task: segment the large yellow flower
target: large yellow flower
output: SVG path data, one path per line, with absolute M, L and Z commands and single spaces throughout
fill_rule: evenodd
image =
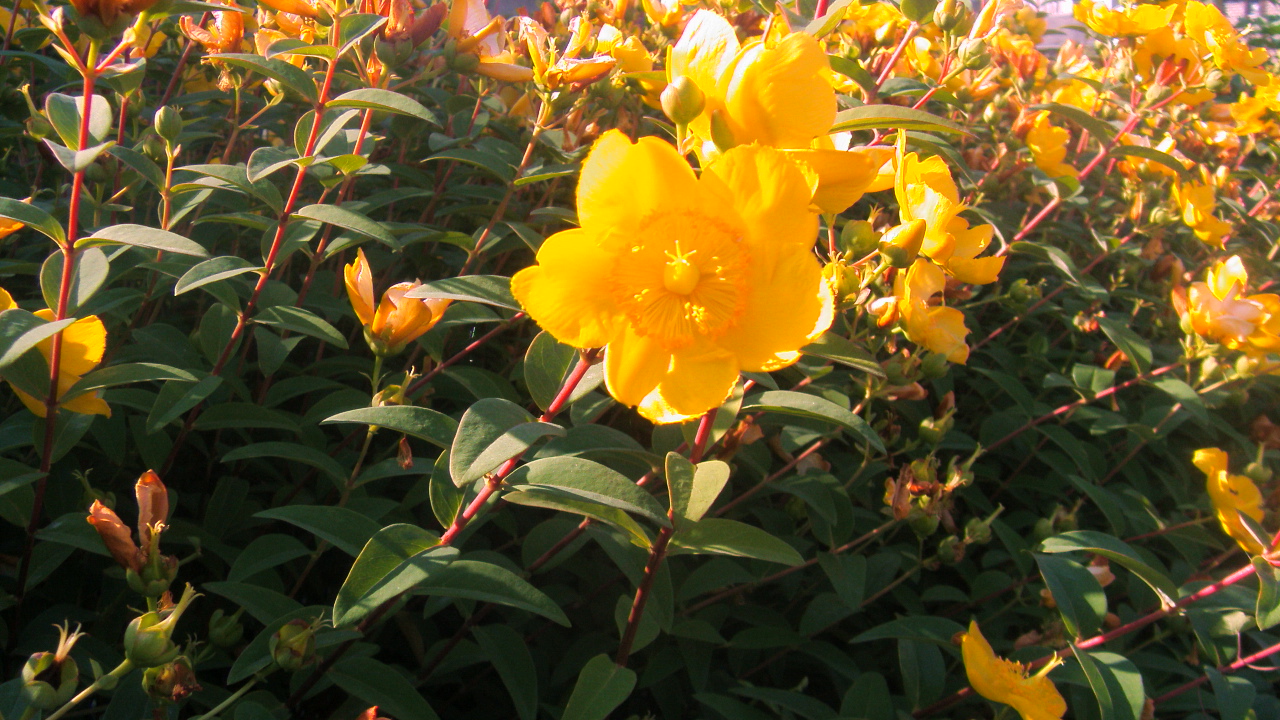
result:
M 1029 678 L 1023 665 L 997 656 L 975 621 L 971 621 L 969 629 L 963 636 L 961 643 L 962 656 L 969 683 L 978 694 L 987 699 L 1008 705 L 1015 709 L 1024 720 L 1061 720 L 1067 709 L 1066 702 L 1046 674 L 1059 663 L 1053 661 Z
M 778 150 L 748 145 L 727 151 L 698 177 L 672 146 L 649 136 L 634 144 L 616 129 L 600 137 L 584 164 L 576 195 L 580 228 L 551 235 L 537 252 L 537 264 L 514 275 L 511 291 L 529 314 L 559 341 L 578 348 L 605 347 L 605 384 L 614 398 L 658 423 L 682 421 L 718 406 L 731 391 L 740 371 L 772 371 L 796 362 L 799 348 L 830 326 L 834 311 L 833 300 L 812 250 L 818 217 L 808 210 L 812 189 L 803 173 Z
M 97 316 L 89 316 L 76 321 L 62 331 L 62 346 L 59 365 L 58 394 L 61 409 L 83 414 L 111 415 L 110 408 L 97 392 L 84 393 L 62 402 L 68 390 L 101 362 L 106 347 L 106 334 L 105 327 Z M 27 408 L 41 418 L 46 417 L 46 407 L 44 401 L 27 394 L 10 383 L 14 392 Z M 18 307 L 9 293 L 0 288 L 0 312 Z M 50 336 L 37 344 L 37 349 L 48 363 L 54 339 Z M 45 321 L 53 321 L 54 313 L 50 310 L 42 309 L 33 313 Z
M 1206 273 L 1206 281 L 1193 283 L 1189 286 L 1187 294 L 1188 313 L 1195 332 L 1222 344 L 1231 349 L 1241 349 L 1250 354 L 1260 354 L 1280 351 L 1280 296 L 1273 294 L 1258 294 L 1247 297 L 1248 273 L 1239 256 L 1232 256 L 1226 260 L 1215 263 Z
M 1260 523 L 1263 518 L 1263 498 L 1258 488 L 1248 477 L 1230 474 L 1228 470 L 1228 455 L 1218 448 L 1207 448 L 1195 451 L 1193 462 L 1207 477 L 1207 490 L 1216 513 L 1224 531 L 1238 542 L 1241 548 L 1252 554 L 1260 554 L 1266 550 L 1245 527 L 1238 514 L 1242 513 Z
M 733 27 L 724 18 L 706 9 L 695 13 L 670 53 L 669 80 L 687 76 L 705 95 L 704 111 L 688 125 L 691 133 L 704 142 L 716 141 L 721 145 L 749 144 L 753 142 L 780 148 L 808 148 L 813 140 L 828 133 L 836 114 L 836 97 L 829 79 L 830 67 L 826 54 L 816 39 L 804 33 L 771 34 L 740 45 Z
M 1177 7 L 1175 3 L 1165 7 L 1153 4 L 1140 4 L 1118 11 L 1112 10 L 1103 4 L 1096 4 L 1091 0 L 1079 0 L 1073 10 L 1075 18 L 1084 23 L 1096 33 L 1109 37 L 1120 37 L 1145 35 L 1170 24 Z
M 996 279 L 1005 262 L 1003 257 L 978 257 L 990 243 L 995 228 L 988 224 L 972 227 L 958 214 L 967 207 L 959 203 L 958 190 L 944 160 L 936 155 L 921 161 L 914 152 L 901 157 L 895 187 L 902 223 L 921 218 L 927 224 L 922 252 L 960 281 L 972 284 L 988 284 Z
M 1231 23 L 1216 6 L 1192 0 L 1188 0 L 1185 5 L 1184 18 L 1185 35 L 1212 53 L 1215 65 L 1224 71 L 1238 73 L 1254 84 L 1265 84 L 1269 76 L 1261 67 L 1269 58 L 1267 51 L 1261 48 L 1251 48 L 1242 41 Z
M 930 305 L 932 297 L 944 291 L 946 280 L 942 270 L 925 260 L 917 259 L 905 273 L 900 272 L 895 280 L 895 294 L 899 311 L 909 340 L 933 352 L 944 356 L 951 362 L 961 364 L 966 363 L 970 350 L 963 338 L 970 332 L 965 326 L 963 313 L 955 308 Z

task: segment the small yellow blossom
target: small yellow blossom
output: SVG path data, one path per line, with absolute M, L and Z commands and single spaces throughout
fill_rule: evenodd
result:
M 963 338 L 970 332 L 965 326 L 963 313 L 955 308 L 929 305 L 933 297 L 942 292 L 947 281 L 941 269 L 923 259 L 917 259 L 905 273 L 900 272 L 895 280 L 895 294 L 899 311 L 908 339 L 934 353 L 945 356 L 949 362 L 966 364 L 970 350 Z
M 320 16 L 320 6 L 313 0 L 262 0 L 262 3 L 273 10 L 305 18 L 314 19 Z
M 921 218 L 926 224 L 925 240 L 921 251 L 959 281 L 972 284 L 988 284 L 996 279 L 1005 262 L 1003 257 L 978 257 L 990 243 L 995 228 L 988 224 L 972 227 L 958 214 L 967 208 L 959 202 L 958 190 L 944 160 L 936 155 L 921 161 L 915 153 L 908 153 L 900 159 L 895 187 L 902 223 Z
M 1112 10 L 1105 5 L 1088 0 L 1080 0 L 1074 7 L 1074 17 L 1085 24 L 1096 33 L 1108 37 L 1128 37 L 1145 35 L 1160 28 L 1169 27 L 1177 7 L 1174 3 L 1164 7 L 1152 4 L 1140 4 L 1121 10 Z
M 1262 494 L 1252 480 L 1247 477 L 1228 473 L 1228 454 L 1217 448 L 1207 448 L 1195 451 L 1193 462 L 1207 477 L 1207 491 L 1223 530 L 1230 536 L 1248 553 L 1260 554 L 1266 550 L 1245 527 L 1239 516 L 1243 514 L 1260 523 L 1264 515 Z
M 1229 20 L 1214 5 L 1191 0 L 1186 1 L 1184 15 L 1184 34 L 1212 54 L 1215 65 L 1223 71 L 1238 73 L 1254 84 L 1265 84 L 1269 76 L 1261 67 L 1270 58 L 1263 48 L 1251 48 L 1243 42 Z
M 0 218 L 0 240 L 12 234 L 26 226 L 23 223 L 5 218 Z
M 729 395 L 741 371 L 773 371 L 798 361 L 800 348 L 826 329 L 833 319 L 834 301 L 812 250 L 818 218 L 809 208 L 811 188 L 803 172 L 779 151 L 762 146 L 743 146 L 727 151 L 698 176 L 671 145 L 649 136 L 633 144 L 623 133 L 612 129 L 598 140 L 584 163 L 577 191 L 577 206 L 581 227 L 552 235 L 539 249 L 535 266 L 519 271 L 512 280 L 512 292 L 533 319 L 560 341 L 577 348 L 605 347 L 605 384 L 611 395 L 624 405 L 637 406 L 643 416 L 657 423 L 679 422 L 715 408 Z
M 1175 183 L 1172 188 L 1172 197 L 1179 207 L 1184 224 L 1193 230 L 1196 236 L 1203 242 L 1211 246 L 1222 247 L 1226 236 L 1232 229 L 1231 225 L 1217 218 L 1214 213 L 1216 203 L 1214 186 L 1207 176 L 1207 172 L 1202 172 L 1202 179 Z
M 59 367 L 58 390 L 58 405 L 64 410 L 84 414 L 111 415 L 110 408 L 97 392 L 84 393 L 63 401 L 68 390 L 101 362 L 106 347 L 106 334 L 105 327 L 97 316 L 88 316 L 74 322 L 62 331 L 62 343 Z M 16 395 L 31 412 L 42 418 L 46 416 L 46 407 L 43 399 L 38 399 L 20 390 L 10 382 Z M 9 293 L 0 288 L 0 312 L 18 307 Z M 36 347 L 48 363 L 52 350 L 53 336 L 39 342 Z M 54 313 L 47 309 L 40 309 L 33 314 L 45 321 L 53 321 Z
M 417 282 L 401 282 L 387 289 L 376 307 L 371 270 L 363 251 L 359 250 L 355 261 L 344 268 L 346 289 L 353 309 L 364 327 L 366 340 L 375 354 L 386 356 L 398 354 L 406 345 L 431 329 L 439 322 L 450 301 L 441 299 L 420 299 L 406 298 L 405 294 L 422 284 Z
M 1067 709 L 1066 702 L 1046 674 L 1062 661 L 1055 659 L 1031 677 L 1023 665 L 997 656 L 974 620 L 970 625 L 961 642 L 961 650 L 967 678 L 974 691 L 986 699 L 1011 706 L 1025 720 L 1061 720 Z
M 1031 152 L 1035 165 L 1051 178 L 1074 177 L 1077 173 L 1073 166 L 1064 162 L 1070 135 L 1066 129 L 1051 124 L 1047 110 L 1036 114 L 1031 128 L 1026 135 L 1025 141 Z
M 447 34 L 456 44 L 456 52 L 473 55 L 478 61 L 474 69 L 480 75 L 507 82 L 525 82 L 533 79 L 533 69 L 515 64 L 515 53 L 509 49 L 510 40 L 504 28 L 505 20 L 502 16 L 491 17 L 483 0 L 452 0 L 447 21 Z

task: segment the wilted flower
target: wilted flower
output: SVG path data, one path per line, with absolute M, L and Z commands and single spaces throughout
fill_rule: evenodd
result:
M 1207 491 L 1223 530 L 1235 540 L 1247 553 L 1260 554 L 1266 550 L 1246 527 L 1238 515 L 1243 514 L 1260 523 L 1264 516 L 1262 495 L 1254 482 L 1247 477 L 1228 473 L 1228 454 L 1217 448 L 1207 448 L 1195 451 L 1193 462 L 1207 477 Z
M 409 42 L 410 46 L 416 47 L 432 36 L 440 27 L 447 13 L 446 3 L 436 3 L 415 16 L 410 0 L 390 0 L 387 10 L 388 21 L 383 30 L 383 37 L 390 42 Z
M 177 564 L 177 559 L 160 554 L 159 535 L 165 529 L 169 508 L 167 489 L 157 474 L 149 470 L 141 475 L 134 488 L 138 506 L 137 545 L 128 529 L 112 509 L 95 500 L 86 519 L 98 533 L 112 556 L 120 566 L 126 569 L 126 574 L 131 586 L 140 593 L 150 596 L 160 595 L 172 580 Z
M 550 90 L 556 90 L 566 86 L 582 86 L 604 78 L 613 68 L 617 60 L 607 54 L 599 54 L 588 57 L 579 57 L 591 38 L 592 24 L 583 17 L 576 17 L 570 22 L 571 34 L 566 47 L 562 52 L 538 22 L 526 17 L 518 17 L 520 37 L 525 43 L 533 66 L 534 76 L 540 87 Z
M 802 172 L 781 153 L 761 146 L 735 147 L 697 176 L 673 147 L 649 136 L 634 144 L 621 132 L 609 131 L 595 144 L 583 167 L 576 197 L 581 228 L 560 232 L 547 239 L 537 253 L 538 264 L 518 272 L 512 281 L 512 293 L 542 327 L 566 345 L 581 348 L 605 347 L 605 384 L 614 398 L 657 423 L 680 421 L 715 408 L 728 396 L 741 371 L 773 371 L 796 362 L 799 349 L 831 325 L 833 300 L 812 250 L 818 219 L 809 209 L 810 188 Z
M 961 651 L 967 677 L 972 688 L 984 698 L 1011 706 L 1025 720 L 1061 720 L 1067 709 L 1066 702 L 1047 674 L 1062 661 L 1056 657 L 1033 675 L 1028 676 L 1026 668 L 1022 664 L 999 657 L 982 634 L 976 621 L 971 621 L 968 631 L 961 638 Z
M 61 409 L 78 413 L 110 416 L 111 412 L 109 407 L 96 391 L 79 394 L 71 398 L 66 398 L 67 392 L 87 373 L 96 367 L 104 355 L 106 343 L 106 330 L 99 318 L 92 315 L 77 320 L 61 332 L 62 338 L 58 383 L 58 405 Z M 46 416 L 46 406 L 43 400 L 38 399 L 21 390 L 11 382 L 11 386 L 17 396 L 32 413 L 42 418 Z M 53 337 L 39 341 L 36 347 L 48 363 L 52 351 Z M 9 294 L 0 287 L 0 312 L 18 307 Z M 53 310 L 41 309 L 33 313 L 40 319 L 51 322 L 54 318 Z
M 185 36 L 203 45 L 207 52 L 212 54 L 240 52 L 243 38 L 244 22 L 243 10 L 234 4 L 233 0 L 212 0 L 217 3 L 228 6 L 228 10 L 214 11 L 212 23 L 206 28 L 200 26 L 189 16 L 183 15 L 179 21 L 179 28 Z
M 359 250 L 356 260 L 345 267 L 345 282 L 350 302 L 358 318 L 363 325 L 366 340 L 375 354 L 386 356 L 398 354 L 408 344 L 433 328 L 440 320 L 451 301 L 440 299 L 419 299 L 404 297 L 408 292 L 420 286 L 421 282 L 401 282 L 387 289 L 376 307 L 372 274 L 363 250 Z
M 505 19 L 500 16 L 491 18 L 483 0 L 452 0 L 447 20 L 447 33 L 460 57 L 464 55 L 472 57 L 474 65 L 466 68 L 488 77 L 508 82 L 525 82 L 533 79 L 533 69 L 515 64 L 515 53 L 508 48 L 510 41 L 504 28 Z

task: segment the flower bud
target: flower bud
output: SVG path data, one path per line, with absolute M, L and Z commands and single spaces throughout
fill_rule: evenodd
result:
M 926 230 L 926 224 L 924 220 L 918 218 L 892 228 L 883 235 L 879 244 L 880 251 L 892 266 L 901 269 L 908 268 L 918 255 L 924 239 Z
M 958 58 L 965 69 L 975 70 L 982 69 L 990 63 L 990 59 L 983 41 L 976 38 L 968 38 L 962 42 L 959 49 Z
M 939 542 L 937 553 L 939 559 L 945 564 L 950 565 L 954 565 L 960 562 L 964 558 L 966 546 L 964 541 L 954 535 L 948 535 Z
M 154 117 L 153 125 L 158 135 L 170 146 L 176 145 L 183 129 L 183 122 L 179 111 L 171 106 L 164 106 L 157 111 Z
M 136 666 L 146 668 L 166 663 L 177 657 L 180 649 L 171 641 L 171 629 L 164 624 L 158 612 L 148 612 L 132 621 L 126 629 L 124 640 L 126 658 Z
M 923 539 L 933 534 L 936 530 L 941 520 L 935 515 L 928 514 L 918 509 L 913 508 L 908 518 L 908 522 L 911 528 L 919 538 Z
M 732 129 L 729 126 L 721 109 L 713 110 L 710 116 L 710 126 L 712 142 L 722 153 L 734 147 L 738 144 L 734 137 Z
M 957 0 L 944 0 L 934 11 L 934 21 L 940 29 L 949 34 L 953 34 L 962 24 L 967 14 L 967 7 Z
M 221 648 L 230 648 L 239 643 L 244 634 L 244 627 L 239 619 L 244 609 L 237 610 L 234 614 L 227 616 L 220 608 L 214 610 L 209 621 L 209 641 L 215 646 Z
M 931 353 L 924 358 L 921 363 L 921 372 L 922 376 L 928 379 L 938 379 L 945 376 L 949 370 L 949 364 L 946 355 L 938 353 Z
M 67 703 L 75 693 L 78 680 L 78 667 L 74 659 L 65 656 L 60 663 L 55 653 L 39 652 L 32 655 L 23 666 L 21 672 L 23 685 L 22 692 L 31 706 L 39 710 L 53 710 Z
M 307 664 L 314 654 L 315 644 L 315 627 L 303 620 L 293 620 L 281 627 L 270 639 L 269 650 L 276 664 L 282 669 L 288 672 L 296 671 Z
M 923 420 L 919 426 L 919 436 L 922 440 L 931 445 L 937 445 L 951 429 L 954 424 L 953 415 L 949 414 L 941 418 L 930 417 Z M 942 357 L 939 354 L 930 357 Z
M 935 7 L 937 6 L 938 0 L 901 0 L 900 9 L 904 17 L 914 22 L 921 24 L 926 24 L 934 12 Z
M 196 680 L 194 671 L 187 657 L 179 656 L 171 662 L 146 669 L 143 674 L 142 687 L 151 699 L 162 707 L 177 703 L 192 693 L 202 689 Z
M 856 303 L 857 296 L 860 291 L 860 284 L 857 270 L 845 264 L 841 258 L 827 264 L 823 270 L 823 277 L 835 295 L 840 307 L 849 307 Z
M 669 83 L 660 95 L 661 106 L 665 114 L 678 126 L 686 125 L 701 114 L 705 106 L 705 95 L 689 77 L 681 76 Z
M 990 521 L 975 517 L 969 519 L 966 523 L 964 531 L 966 544 L 985 544 L 991 541 L 992 533 L 990 526 Z
M 1218 68 L 1211 68 L 1205 75 L 1204 80 L 1204 84 L 1207 89 L 1215 93 L 1221 93 L 1230 89 L 1231 83 L 1231 78 Z
M 109 552 L 119 565 L 127 570 L 135 572 L 141 568 L 142 564 L 141 552 L 132 539 L 130 530 L 119 518 L 114 511 L 95 500 L 90 509 L 87 520 L 95 529 Z
M 1251 462 L 1243 469 L 1243 475 L 1259 484 L 1264 484 L 1270 482 L 1274 474 L 1272 470 L 1264 464 L 1257 462 Z
M 880 236 L 874 229 L 873 223 L 865 220 L 847 222 L 841 230 L 840 243 L 844 250 L 856 258 L 860 258 L 875 250 L 877 247 Z

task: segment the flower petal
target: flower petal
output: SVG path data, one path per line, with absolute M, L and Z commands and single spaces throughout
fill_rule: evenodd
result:
M 613 299 L 610 279 L 615 259 L 612 254 L 600 248 L 593 235 L 581 228 L 556 233 L 546 240 L 537 253 L 538 264 L 520 271 L 511 280 L 512 293 L 534 320 L 561 342 L 577 348 L 599 347 L 609 344 L 623 321 Z
M 768 147 L 754 146 L 739 146 L 724 153 L 703 175 L 712 175 L 721 180 L 731 193 L 739 213 L 747 228 L 746 239 L 750 246 L 754 263 L 770 264 L 775 256 L 808 249 L 814 244 L 818 226 L 817 214 L 809 210 L 813 185 L 797 165 L 786 158 L 786 154 Z
M 875 180 L 881 164 L 879 154 L 854 151 L 842 151 L 827 149 L 788 150 L 789 157 L 807 167 L 819 178 L 818 186 L 811 200 L 824 214 L 837 214 L 847 209 L 860 199 Z
M 826 135 L 834 120 L 837 108 L 835 93 L 828 79 L 830 67 L 826 54 L 816 39 L 806 33 L 793 33 L 770 47 L 760 42 L 744 47 L 720 82 L 728 115 L 738 141 L 742 143 L 756 142 L 779 148 L 806 148 L 818 136 Z
M 830 290 L 822 279 L 822 266 L 808 253 L 786 255 L 773 265 L 754 263 L 750 298 L 739 323 L 716 340 L 716 344 L 734 355 L 743 370 L 754 372 L 776 370 L 791 364 L 798 358 L 797 350 L 829 327 L 833 319 L 834 305 Z
M 671 363 L 671 353 L 663 348 L 657 339 L 639 335 L 628 325 L 609 343 L 605 353 L 605 376 L 606 386 L 612 396 L 621 403 L 628 406 L 637 406 L 657 387 L 667 373 Z
M 624 232 L 639 225 L 642 219 L 658 210 L 667 213 L 698 208 L 702 195 L 692 169 L 672 146 L 655 137 L 643 137 L 635 144 L 621 131 L 609 130 L 597 141 L 584 163 L 577 190 L 577 207 L 581 227 L 601 235 L 610 231 Z
M 658 386 L 657 391 L 664 403 L 681 415 L 688 416 L 700 415 L 720 405 L 729 396 L 738 378 L 739 368 L 737 361 L 731 354 L 720 351 L 695 351 L 677 352 L 672 358 L 669 371 Z M 639 411 L 648 418 L 646 407 L 643 403 Z

